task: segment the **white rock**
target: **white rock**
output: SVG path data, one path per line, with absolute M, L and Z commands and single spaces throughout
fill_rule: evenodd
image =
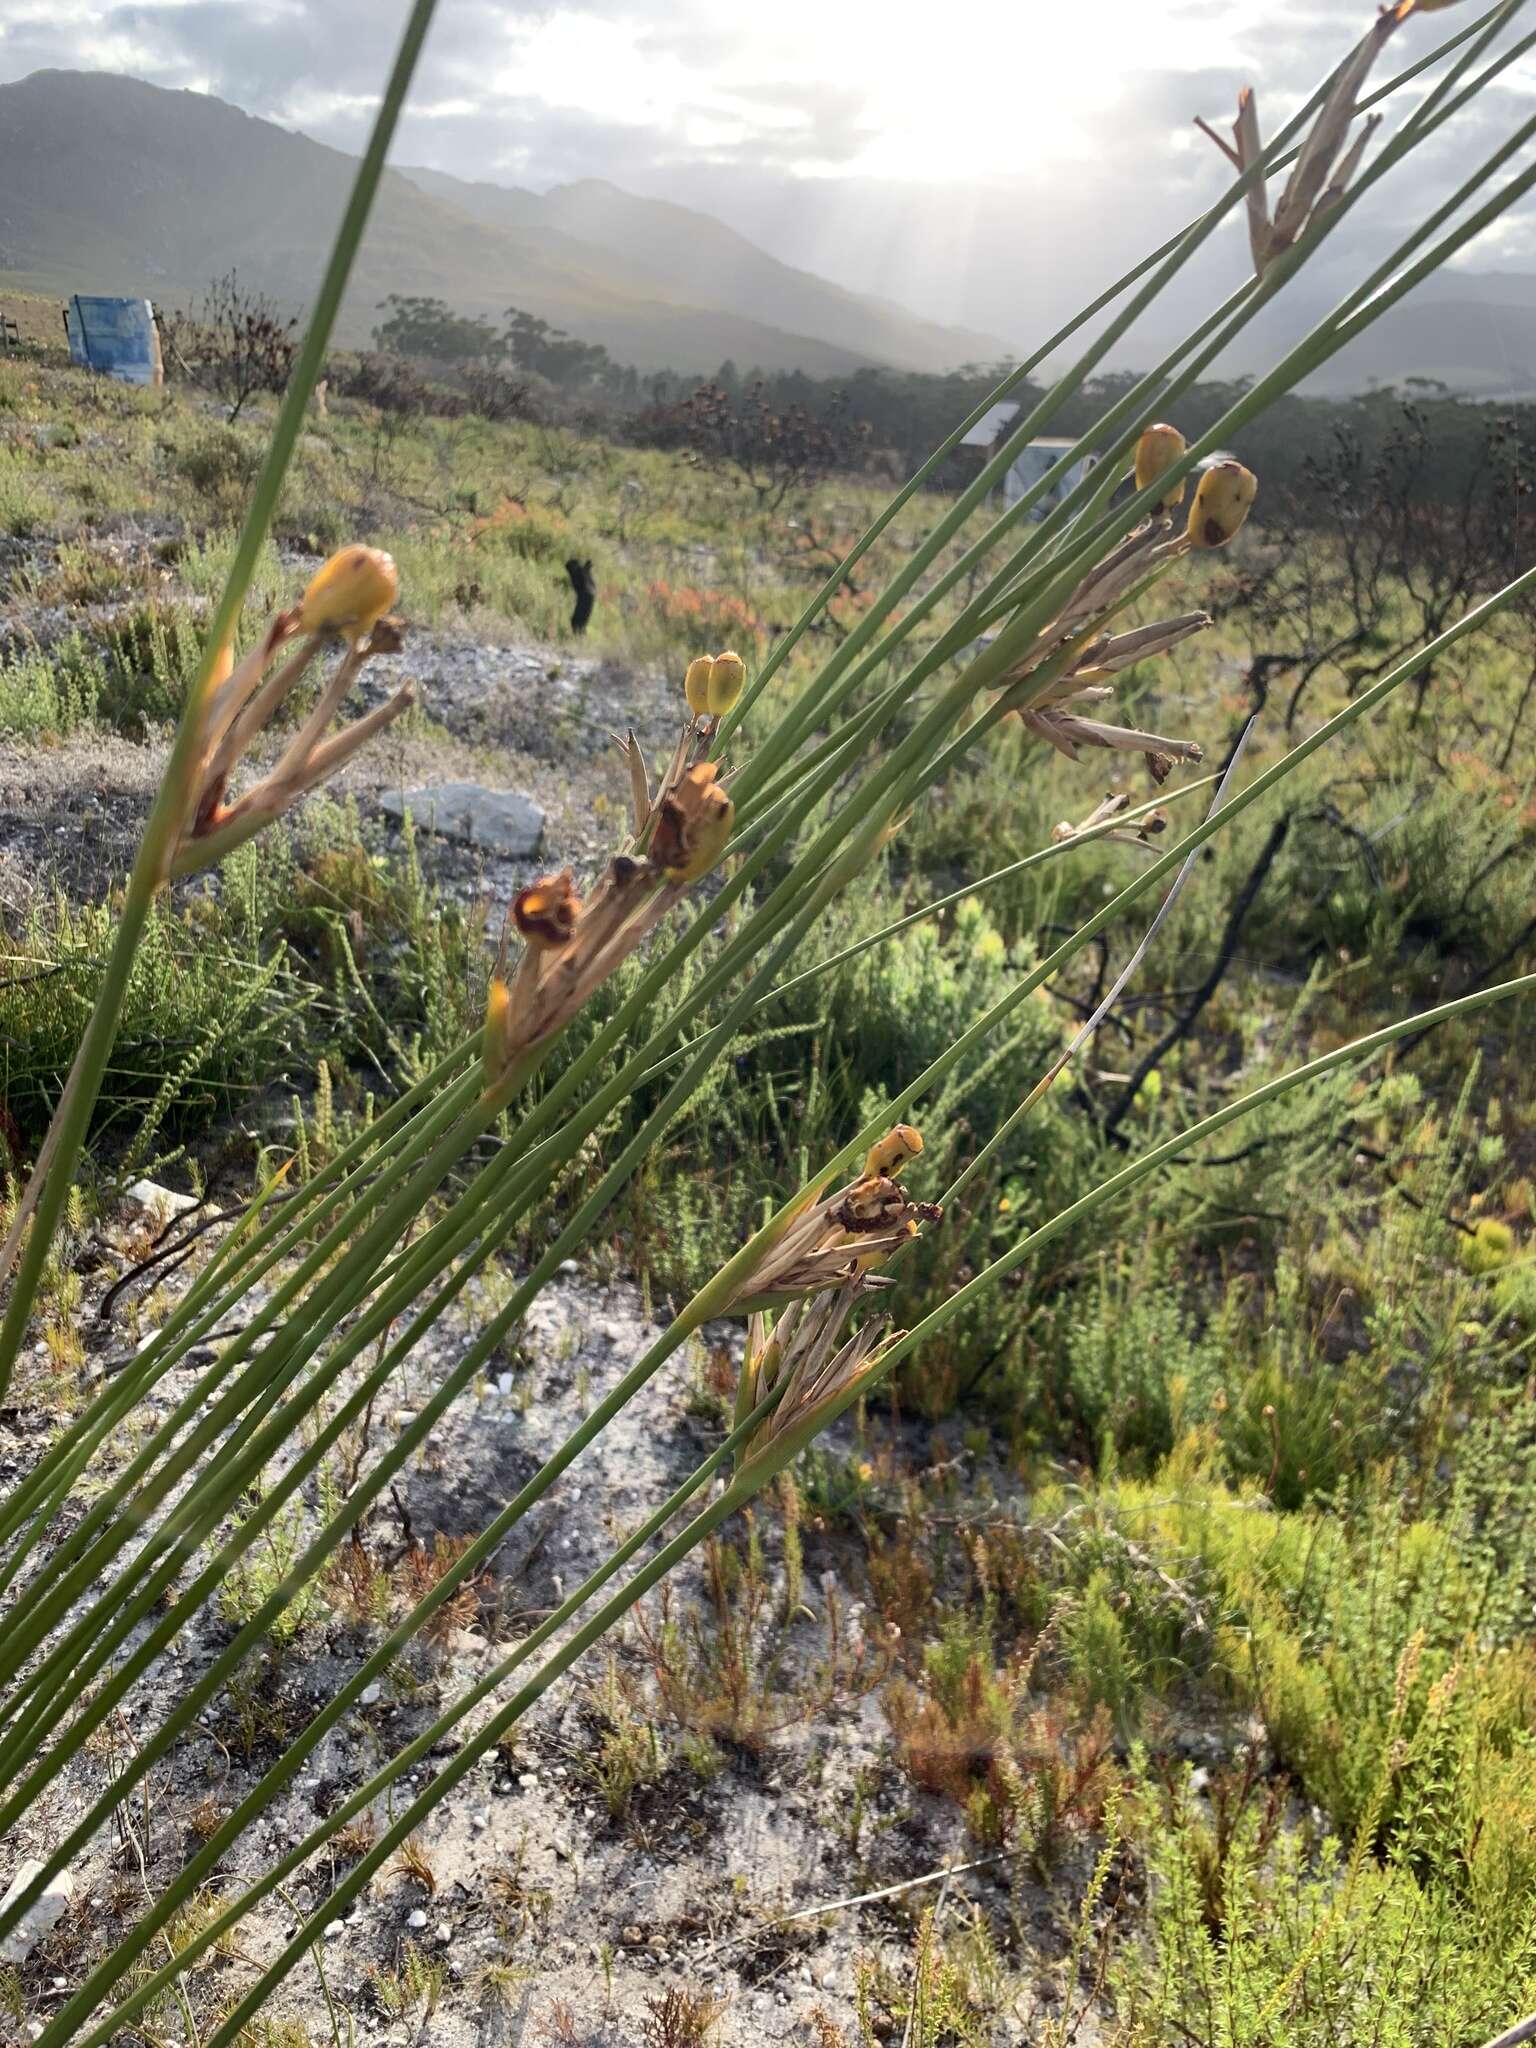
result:
M 470 845 L 483 846 L 510 857 L 526 857 L 537 851 L 543 834 L 545 814 L 529 797 L 517 792 L 492 790 L 482 785 L 463 782 L 446 782 L 409 791 L 380 793 L 379 808 L 400 819 L 408 810 L 417 826 Z
M 190 1195 L 178 1193 L 148 1178 L 135 1181 L 124 1190 L 124 1201 L 142 1211 L 152 1220 L 163 1223 L 198 1206 L 197 1199 Z
M 73 1877 L 66 1868 L 52 1878 L 12 1931 L 0 1945 L 0 1963 L 18 1964 L 25 1960 L 34 1946 L 53 1929 L 73 1899 L 75 1890 Z M 36 1859 L 26 1859 L 18 1868 L 0 1904 L 1 1912 L 42 1872 L 43 1864 Z
M 380 1682 L 374 1681 L 364 1687 L 358 1697 L 358 1704 L 365 1707 L 370 1706 L 378 1702 L 382 1694 L 382 1686 Z
M 333 1941 L 340 1938 L 345 1931 L 344 1924 L 339 1918 L 328 1922 L 323 1931 L 323 1938 L 328 1941 Z
M 407 1924 L 410 1929 L 418 1931 L 426 1928 L 429 1923 L 427 1912 L 419 1908 L 412 1911 L 408 1916 Z

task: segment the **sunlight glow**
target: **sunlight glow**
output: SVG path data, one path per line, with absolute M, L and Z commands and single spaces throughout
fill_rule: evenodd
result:
M 783 0 L 774 9 L 732 18 L 727 55 L 709 32 L 707 10 L 697 10 L 698 34 L 689 36 L 686 8 L 665 31 L 643 16 L 606 16 L 566 7 L 540 19 L 507 20 L 508 44 L 493 86 L 615 123 L 663 129 L 677 149 L 742 162 L 758 142 L 777 167 L 805 175 L 833 174 L 946 182 L 1028 173 L 1046 157 L 1064 168 L 1093 154 L 1096 124 L 1107 118 L 1105 84 L 1187 57 L 1192 30 L 1199 40 L 1201 63 L 1217 64 L 1237 53 L 1218 16 L 1206 28 L 1202 4 L 1184 9 L 1182 33 L 1172 38 L 1167 14 L 1135 0 L 1101 0 L 1094 7 L 1025 6 L 1002 10 L 991 0 L 949 0 L 942 39 L 934 38 L 932 10 L 874 5 L 862 0 L 829 9 L 822 0 Z

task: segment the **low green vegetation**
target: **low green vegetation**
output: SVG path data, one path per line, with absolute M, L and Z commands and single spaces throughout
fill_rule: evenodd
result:
M 668 1772 L 708 1777 L 863 1689 L 880 1698 L 893 1793 L 959 1813 L 975 1855 L 1004 1857 L 1008 1903 L 990 1916 L 920 1890 L 901 1906 L 911 1954 L 863 1969 L 861 2043 L 1115 2040 L 1128 2048 L 1474 2044 L 1536 2001 L 1536 1471 L 1533 1030 L 1529 1009 L 1506 1008 L 1285 1099 L 1207 1154 L 1159 1173 L 952 1322 L 838 1446 L 812 1449 L 748 1531 L 715 1540 L 703 1613 L 647 1613 L 640 1689 L 610 1673 L 591 1698 L 594 1797 L 624 1827 Z M 1090 1051 L 988 1163 L 907 1268 L 900 1314 L 913 1323 L 1017 1237 L 1150 1144 L 1315 1051 L 1530 964 L 1536 879 L 1531 623 L 1518 612 L 1441 663 L 1423 691 L 1293 779 L 1282 815 L 1255 809 L 1201 861 L 1166 933 Z M 137 956 L 95 1124 L 96 1174 L 69 1219 L 77 1243 L 102 1191 L 143 1172 L 239 1191 L 282 1157 L 300 1182 L 479 1025 L 504 905 L 463 901 L 355 807 L 325 801 L 156 904 Z M 1093 807 L 1099 783 L 1007 724 L 925 801 L 827 917 L 612 1210 L 593 1253 L 663 1302 L 685 1300 L 757 1222 L 1146 857 L 1139 844 L 1083 844 L 1006 875 Z M 768 506 L 730 469 L 539 423 L 409 417 L 339 399 L 304 434 L 246 617 L 285 599 L 308 558 L 359 534 L 394 553 L 410 622 L 471 639 L 568 640 L 566 557 L 592 558 L 600 600 L 586 649 L 637 674 L 730 641 L 753 655 L 797 612 L 879 498 L 864 478 L 823 480 Z M 229 425 L 202 399 L 0 364 L 0 742 L 22 757 L 106 734 L 150 748 L 178 714 L 268 427 L 258 404 Z M 1383 568 L 1359 607 L 1339 532 L 1272 520 L 1196 591 L 1219 624 L 1122 691 L 1127 720 L 1196 737 L 1219 764 L 1255 709 L 1254 763 L 1280 750 L 1288 691 L 1305 669 L 1304 727 L 1436 628 L 1422 579 Z M 117 905 L 112 884 L 86 902 L 46 888 L 2 916 L 0 1142 L 12 1192 L 47 1123 L 94 996 Z M 1141 929 L 1088 952 L 926 1106 L 916 1194 L 940 1192 L 1072 1036 Z M 835 1559 L 861 1581 L 885 1647 L 856 1673 L 820 1640 L 791 1656 L 799 1587 Z M 778 711 L 913 541 L 924 507 L 896 521 L 762 707 Z M 619 1105 L 550 1195 L 565 1219 L 663 1096 L 662 1076 Z M 372 1989 L 380 2012 L 427 2022 L 442 1984 L 410 1943 Z M 374 1626 L 395 1597 L 335 1580 L 289 1611 L 274 1655 L 337 1607 Z M 536 1083 L 549 1089 L 640 983 L 632 960 L 583 1012 Z M 52 1271 L 47 1363 L 66 1411 L 81 1359 L 67 1332 L 74 1277 Z M 1043 1885 L 1068 1936 L 1043 1958 L 1027 1916 Z M 657 2039 L 709 2039 L 709 2002 L 667 2020 Z M 1103 778 L 1142 801 L 1154 792 L 1112 756 Z M 264 1588 L 231 1580 L 232 1619 L 254 1612 Z M 513 1261 L 542 1247 L 543 1211 L 509 1245 Z

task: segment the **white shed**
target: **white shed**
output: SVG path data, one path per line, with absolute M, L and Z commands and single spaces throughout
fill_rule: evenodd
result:
M 1042 437 L 1027 442 L 1005 474 L 1003 484 L 1005 502 L 1012 506 L 1076 445 L 1070 438 Z M 1019 411 L 1018 403 L 1003 402 L 993 405 L 962 440 L 961 445 L 992 451 L 1009 430 Z M 1052 488 L 1032 507 L 1032 517 L 1037 519 L 1053 508 L 1098 461 L 1091 453 L 1072 464 Z

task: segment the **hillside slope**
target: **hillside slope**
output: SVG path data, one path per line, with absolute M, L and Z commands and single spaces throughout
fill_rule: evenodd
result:
M 297 310 L 314 289 L 355 168 L 354 159 L 207 95 L 164 89 L 107 73 L 44 71 L 0 89 L 0 270 L 17 289 L 123 291 L 183 302 L 233 265 L 244 280 Z M 710 371 L 723 359 L 830 375 L 876 362 L 928 368 L 965 359 L 975 342 L 788 269 L 742 243 L 767 273 L 780 274 L 785 316 L 770 319 L 722 294 L 701 305 L 677 265 L 655 260 L 667 237 L 660 230 L 624 254 L 566 231 L 550 208 L 536 201 L 526 220 L 453 203 L 392 171 L 382 184 L 338 330 L 342 341 L 366 342 L 380 301 L 390 292 L 439 295 L 460 310 L 497 315 L 513 304 L 605 345 L 617 359 L 641 366 Z
M 927 322 L 889 301 L 864 296 L 775 258 L 713 216 L 688 207 L 635 196 L 606 181 L 590 178 L 539 194 L 486 182 L 470 183 L 436 171 L 412 168 L 403 172 L 424 191 L 489 224 L 513 233 L 553 233 L 599 251 L 614 280 L 649 279 L 651 287 L 700 307 L 728 310 L 843 346 L 850 351 L 912 368 L 944 371 L 963 360 L 990 361 L 1006 354 L 1006 345 L 995 337 Z

